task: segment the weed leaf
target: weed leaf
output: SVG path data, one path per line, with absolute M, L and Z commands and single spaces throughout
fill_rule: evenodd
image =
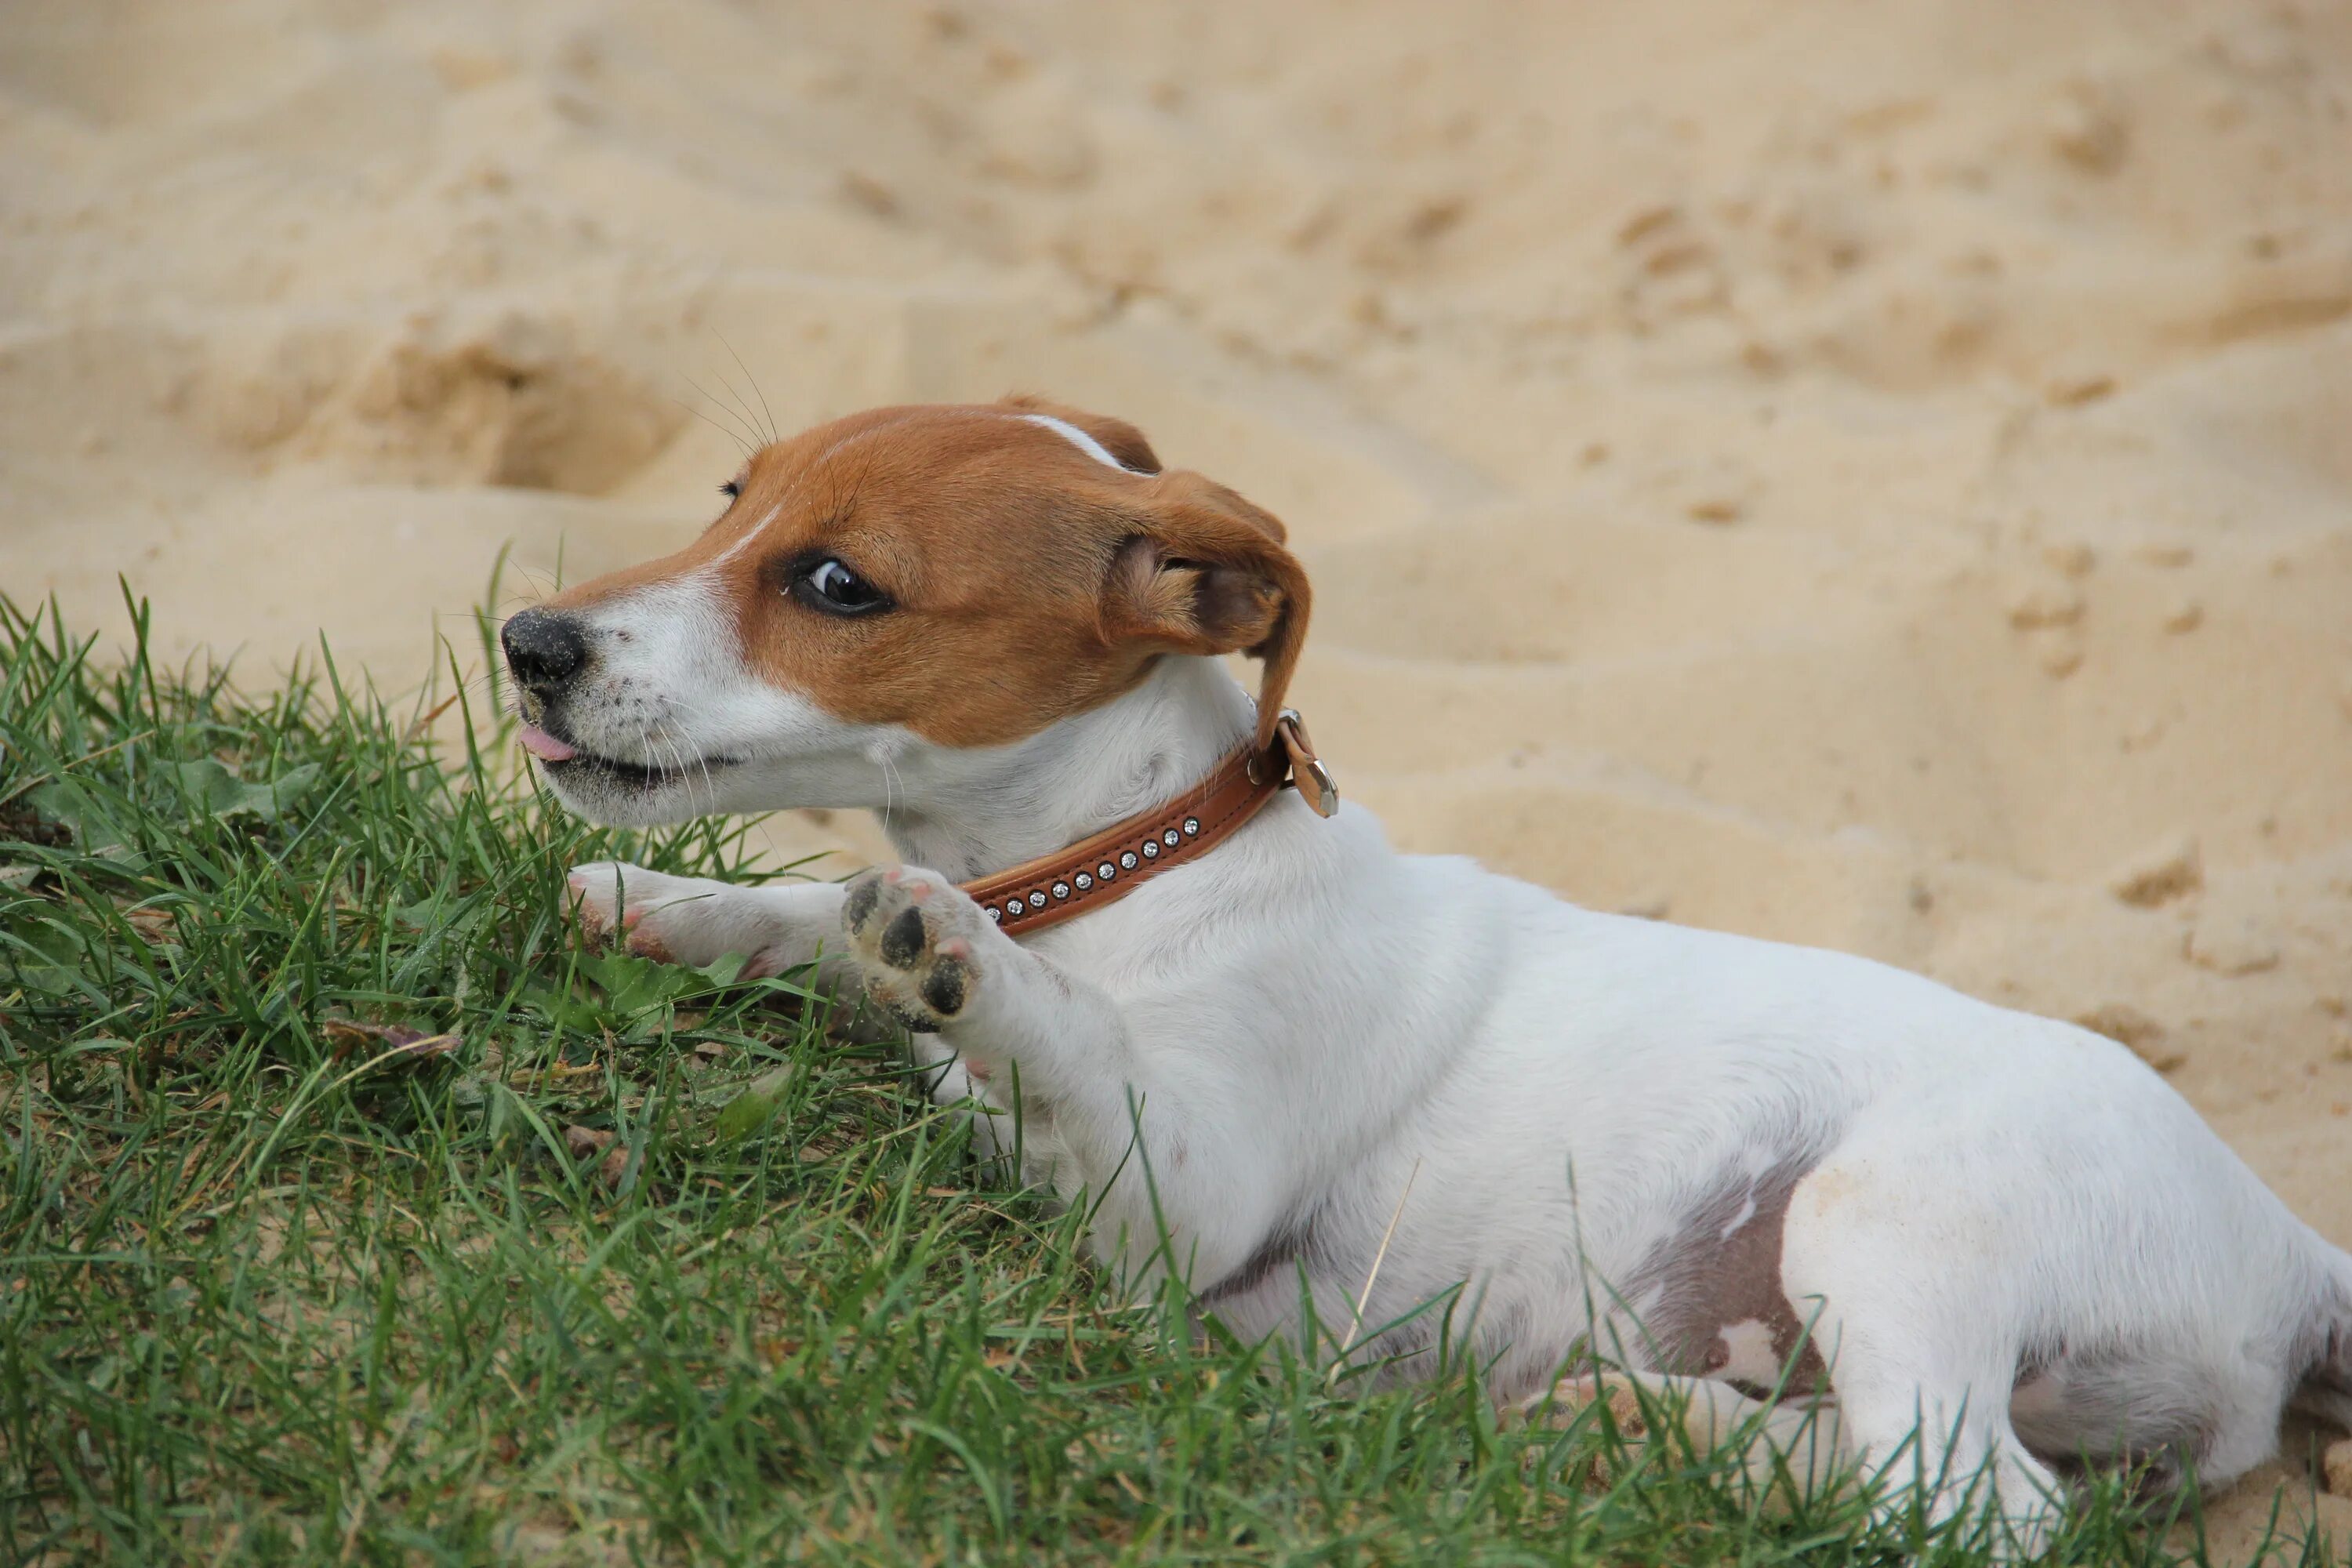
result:
M 173 764 L 173 769 L 182 795 L 192 816 L 211 816 L 224 820 L 247 816 L 264 822 L 274 822 L 311 791 L 321 774 L 319 763 L 298 766 L 267 783 L 247 783 L 217 760 L 203 759 Z

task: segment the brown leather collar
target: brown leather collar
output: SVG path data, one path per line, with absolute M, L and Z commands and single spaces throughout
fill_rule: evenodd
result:
M 1276 722 L 1275 743 L 1264 751 L 1246 743 L 1201 783 L 1160 808 L 1129 818 L 1055 854 L 1025 862 L 997 875 L 960 885 L 1002 927 L 1015 936 L 1026 935 L 1111 903 L 1153 875 L 1202 856 L 1252 818 L 1285 785 L 1295 787 L 1318 815 L 1328 818 L 1338 808 L 1338 793 L 1328 773 L 1316 756 L 1297 711 L 1286 709 Z

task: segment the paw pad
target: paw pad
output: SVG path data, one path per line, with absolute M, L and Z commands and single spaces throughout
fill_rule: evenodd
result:
M 937 959 L 921 984 L 920 994 L 926 1005 L 939 1015 L 951 1016 L 962 1010 L 966 998 L 969 966 L 963 960 L 944 956 Z
M 844 899 L 843 923 L 864 969 L 869 995 L 909 1029 L 920 1033 L 936 1032 L 967 1007 L 980 974 L 968 928 L 977 928 L 983 918 L 969 899 L 921 871 L 895 870 L 866 872 L 852 882 Z
M 845 900 L 844 919 L 845 927 L 853 935 L 862 933 L 878 904 L 883 885 L 877 877 L 861 877 L 853 883 Z
M 905 969 L 915 966 L 929 944 L 929 936 L 920 910 L 910 904 L 893 918 L 882 931 L 878 949 L 882 961 L 895 968 Z

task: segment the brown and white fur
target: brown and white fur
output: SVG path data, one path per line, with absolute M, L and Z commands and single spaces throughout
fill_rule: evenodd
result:
M 2116 1043 L 1857 958 L 1588 911 L 1463 859 L 1399 856 L 1360 806 L 1326 823 L 1286 794 L 1227 843 L 1100 910 L 1017 943 L 954 886 L 1060 847 L 1175 795 L 1271 720 L 1305 636 L 1308 584 L 1274 518 L 1200 475 L 1167 469 L 1123 422 L 1019 402 L 877 409 L 758 451 L 722 515 L 682 552 L 568 590 L 505 630 L 530 744 L 557 795 L 591 818 L 626 825 L 801 805 L 875 809 L 906 863 L 837 885 L 746 889 L 604 863 L 573 872 L 584 915 L 684 963 L 748 953 L 754 973 L 814 963 L 823 984 L 863 987 L 914 1024 L 944 1100 L 1019 1111 L 1028 1175 L 1091 1205 L 1090 1247 L 1130 1285 L 1172 1268 L 1241 1336 L 1297 1331 L 1307 1314 L 1392 1376 L 1437 1371 L 1440 1328 L 1504 1400 L 1542 1399 L 1580 1344 L 1689 1401 L 1708 1441 L 1752 1416 L 1784 1451 L 1823 1445 L 1955 1510 L 1985 1481 L 2025 1545 L 2048 1528 L 2062 1468 L 2148 1460 L 2223 1483 L 2273 1453 L 2286 1404 L 2352 1425 L 2352 1260 L 2293 1216 L 2161 1079 Z M 1240 651 L 1265 660 L 1255 706 L 1216 657 Z M 1765 1405 L 1784 1378 L 1828 1404 Z

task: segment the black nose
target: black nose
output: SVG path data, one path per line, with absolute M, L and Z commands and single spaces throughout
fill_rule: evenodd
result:
M 587 657 L 586 642 L 576 624 L 565 616 L 529 608 L 507 619 L 500 637 L 509 665 L 518 683 L 536 694 L 546 695 L 562 687 L 580 668 Z

